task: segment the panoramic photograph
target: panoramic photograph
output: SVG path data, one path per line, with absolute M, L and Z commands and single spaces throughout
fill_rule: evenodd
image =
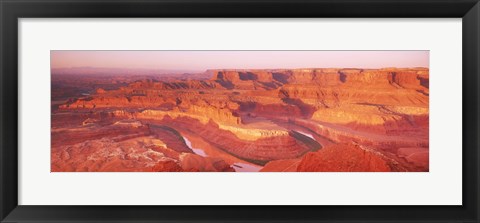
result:
M 139 51 L 51 50 L 50 54 L 51 80 L 51 172 L 429 172 L 429 51 L 184 51 Z

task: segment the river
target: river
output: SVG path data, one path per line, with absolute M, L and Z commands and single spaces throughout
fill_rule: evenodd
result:
M 314 136 L 308 133 L 302 132 L 304 131 L 294 130 L 297 132 L 310 138 L 316 141 L 317 140 L 313 137 Z
M 241 163 L 237 163 L 239 162 L 235 163 L 231 166 L 235 169 L 236 172 L 257 172 L 262 168 L 263 168 L 262 166 L 258 166 L 253 164 Z
M 191 143 L 187 138 L 182 136 L 186 144 L 194 153 L 203 157 L 207 157 L 207 155 L 203 149 L 197 148 L 193 148 Z

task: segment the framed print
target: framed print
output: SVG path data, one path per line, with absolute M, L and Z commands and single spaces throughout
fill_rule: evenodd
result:
M 477 1 L 270 1 L 266 2 L 208 1 L 54 1 L 2 1 L 1 174 L 1 222 L 102 221 L 128 222 L 241 221 L 319 221 L 478 222 L 479 185 L 478 120 L 478 24 L 479 6 Z

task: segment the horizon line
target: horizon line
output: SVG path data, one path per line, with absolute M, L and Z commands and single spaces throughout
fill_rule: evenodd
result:
M 391 66 L 374 68 L 370 67 L 306 67 L 284 68 L 280 67 L 276 68 L 209 68 L 200 70 L 178 69 L 173 69 L 151 68 L 133 68 L 111 67 L 98 67 L 82 66 L 77 67 L 51 67 L 50 70 L 59 69 L 76 69 L 80 68 L 101 69 L 110 69 L 133 70 L 140 70 L 159 71 L 163 70 L 168 71 L 197 71 L 206 72 L 210 70 L 277 70 L 281 69 L 286 70 L 311 69 L 390 69 L 394 68 L 401 69 L 409 69 L 418 68 L 429 69 L 429 67 L 421 66 L 401 67 Z

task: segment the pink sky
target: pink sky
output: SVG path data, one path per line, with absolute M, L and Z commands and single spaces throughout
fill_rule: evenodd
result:
M 149 69 L 203 71 L 209 69 L 257 69 L 280 68 L 327 68 L 331 67 L 346 68 L 371 68 L 394 67 L 429 67 L 429 51 L 51 51 L 51 68 L 88 67 L 115 68 L 138 68 Z

